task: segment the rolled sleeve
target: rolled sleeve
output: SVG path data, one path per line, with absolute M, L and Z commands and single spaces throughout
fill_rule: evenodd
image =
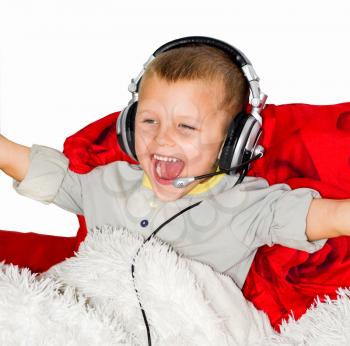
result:
M 311 202 L 315 198 L 321 198 L 320 194 L 314 190 L 306 188 L 300 188 L 290 191 L 286 191 L 275 201 L 273 209 L 273 217 L 270 232 L 272 243 L 278 244 L 312 253 L 323 247 L 327 239 L 325 239 L 314 241 L 309 241 L 306 235 L 306 226 L 307 216 Z
M 21 182 L 14 180 L 13 185 L 14 189 L 20 194 L 43 203 L 48 204 L 53 203 L 67 210 L 78 214 L 82 214 L 82 190 L 79 175 L 73 172 L 68 169 L 69 161 L 62 152 L 52 148 L 38 145 L 33 145 L 30 152 L 30 162 L 27 174 Z

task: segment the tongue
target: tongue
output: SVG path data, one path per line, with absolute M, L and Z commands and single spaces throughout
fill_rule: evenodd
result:
M 180 174 L 184 167 L 184 162 L 179 160 L 179 161 L 174 162 L 158 161 L 156 163 L 156 170 L 158 174 L 162 179 L 171 180 L 177 178 Z

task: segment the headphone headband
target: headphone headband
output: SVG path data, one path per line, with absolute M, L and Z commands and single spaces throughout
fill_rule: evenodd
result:
M 214 47 L 227 53 L 228 56 L 232 59 L 233 63 L 237 65 L 241 68 L 246 65 L 251 64 L 247 57 L 240 51 L 236 48 L 220 40 L 208 37 L 200 36 L 188 36 L 190 37 L 179 38 L 164 44 L 156 50 L 153 54 L 154 57 L 161 53 L 174 49 L 193 44 L 203 44 Z
M 189 36 L 170 41 L 158 48 L 149 58 L 144 64 L 142 69 L 136 78 L 133 78 L 130 83 L 128 89 L 132 94 L 132 98 L 129 103 L 137 102 L 138 98 L 138 92 L 142 76 L 150 63 L 157 55 L 167 51 L 189 45 L 198 44 L 204 44 L 222 50 L 231 58 L 232 62 L 240 67 L 249 85 L 250 92 L 251 96 L 249 102 L 252 107 L 251 112 L 252 116 L 254 116 L 259 123 L 262 124 L 262 120 L 260 114 L 265 104 L 267 97 L 265 94 L 261 93 L 259 83 L 259 78 L 249 60 L 241 51 L 225 42 L 214 38 L 202 36 Z

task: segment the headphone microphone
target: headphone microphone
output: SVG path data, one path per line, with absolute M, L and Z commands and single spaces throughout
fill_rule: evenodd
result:
M 197 176 L 187 177 L 178 178 L 173 180 L 172 185 L 177 188 L 184 188 L 186 187 L 194 181 L 207 178 L 222 174 L 229 174 L 231 171 L 236 170 L 236 171 L 243 168 L 247 168 L 248 165 L 254 161 L 262 157 L 264 153 L 264 149 L 261 145 L 257 145 L 254 151 L 253 157 L 240 164 L 235 166 L 228 169 L 223 169 L 225 170 L 220 169 L 219 171 L 202 175 Z

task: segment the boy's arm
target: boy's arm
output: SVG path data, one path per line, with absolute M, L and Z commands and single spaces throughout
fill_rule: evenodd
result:
M 350 235 L 350 199 L 339 200 L 325 199 L 314 199 L 311 203 L 308 213 L 306 223 L 306 234 L 309 240 L 312 241 L 316 240 L 336 237 L 346 235 Z
M 29 165 L 29 160 L 30 148 L 16 143 L 11 141 L 4 137 L 5 136 L 0 135 L 0 169 L 8 175 L 18 181 L 22 181 L 27 173 Z
M 63 153 L 51 148 L 35 145 L 30 148 L 11 141 L 0 134 L 0 169 L 15 180 L 14 185 L 15 190 L 22 195 L 42 202 L 46 204 L 53 203 L 68 211 L 78 214 L 83 214 L 82 199 L 82 191 L 80 175 L 68 170 L 68 160 Z

